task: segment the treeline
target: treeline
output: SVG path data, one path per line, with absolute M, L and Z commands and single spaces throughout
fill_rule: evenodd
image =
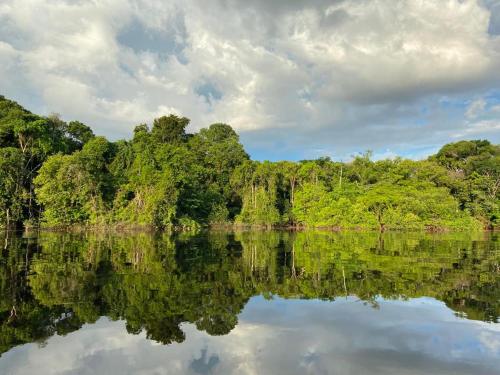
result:
M 88 126 L 77 121 L 66 123 L 56 115 L 45 117 L 34 115 L 14 102 L 0 96 L 0 226 L 141 225 L 163 228 L 181 227 L 190 228 L 207 225 L 235 224 L 240 225 L 323 227 L 374 229 L 477 229 L 498 227 L 500 178 L 500 147 L 484 140 L 462 141 L 446 145 L 435 155 L 421 161 L 399 159 L 372 161 L 368 152 L 347 163 L 335 162 L 327 158 L 294 162 L 251 161 L 234 130 L 227 124 L 214 124 L 194 134 L 185 132 L 190 119 L 173 115 L 156 118 L 152 125 L 142 124 L 136 126 L 132 139 L 110 142 L 103 137 L 96 136 Z

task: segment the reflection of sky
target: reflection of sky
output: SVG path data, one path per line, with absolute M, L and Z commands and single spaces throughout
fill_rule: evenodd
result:
M 0 358 L 0 374 L 171 374 L 175 373 L 202 374 L 206 373 L 265 374 L 442 374 L 496 374 L 500 366 L 500 325 L 457 318 L 443 303 L 429 298 L 420 298 L 407 301 L 380 301 L 377 309 L 351 298 L 328 302 L 313 300 L 284 300 L 279 298 L 269 301 L 257 296 L 250 300 L 240 317 L 238 326 L 227 336 L 211 336 L 199 331 L 191 324 L 182 325 L 187 337 L 184 343 L 164 346 L 146 339 L 145 334 L 131 335 L 126 333 L 124 322 L 111 322 L 104 318 L 64 337 L 54 336 L 42 347 L 36 344 L 29 344 L 13 349 Z

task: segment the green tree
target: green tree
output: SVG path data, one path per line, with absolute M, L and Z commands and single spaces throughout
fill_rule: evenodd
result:
M 82 150 L 69 155 L 54 155 L 45 162 L 35 180 L 37 199 L 43 207 L 43 221 L 48 225 L 91 224 L 103 224 L 106 220 L 107 207 L 113 196 L 113 188 L 109 173 L 107 169 L 107 164 L 112 155 L 112 146 L 104 137 L 97 137 L 86 143 Z
M 23 175 L 24 169 L 24 158 L 22 153 L 19 149 L 10 147 L 0 148 L 0 227 L 18 223 L 22 220 L 25 206 L 26 197 L 28 193 L 25 188 L 24 181 L 25 176 Z
M 175 115 L 169 115 L 160 117 L 154 120 L 152 129 L 151 133 L 156 142 L 163 143 L 178 143 L 184 141 L 186 138 L 186 134 L 185 129 L 189 123 L 189 119 L 183 117 L 179 117 Z

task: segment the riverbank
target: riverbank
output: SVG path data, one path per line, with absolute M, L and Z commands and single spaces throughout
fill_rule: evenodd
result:
M 435 226 L 429 225 L 421 228 L 409 227 L 385 227 L 381 228 L 364 226 L 353 226 L 349 227 L 333 226 L 316 226 L 294 225 L 264 225 L 235 223 L 204 225 L 199 225 L 190 227 L 174 225 L 162 228 L 156 227 L 152 225 L 140 224 L 117 223 L 115 224 L 91 225 L 76 224 L 68 225 L 46 226 L 48 225 L 22 227 L 18 228 L 10 228 L 10 230 L 18 231 L 33 232 L 41 231 L 48 232 L 66 232 L 70 233 L 91 232 L 122 232 L 126 233 L 143 232 L 194 232 L 202 230 L 227 231 L 298 231 L 296 232 L 309 231 L 342 232 L 422 232 L 431 233 L 466 232 L 497 232 L 500 228 L 495 227 L 491 228 L 480 227 L 472 228 L 456 228 Z M 5 228 L 0 228 L 2 230 L 8 230 Z

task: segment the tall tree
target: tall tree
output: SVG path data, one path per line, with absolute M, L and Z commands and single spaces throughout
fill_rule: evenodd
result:
M 185 130 L 190 121 L 190 120 L 184 117 L 179 117 L 175 115 L 171 115 L 167 116 L 163 116 L 155 119 L 153 123 L 152 132 L 151 132 L 153 137 L 157 142 L 164 143 L 178 143 L 186 140 L 186 134 Z

